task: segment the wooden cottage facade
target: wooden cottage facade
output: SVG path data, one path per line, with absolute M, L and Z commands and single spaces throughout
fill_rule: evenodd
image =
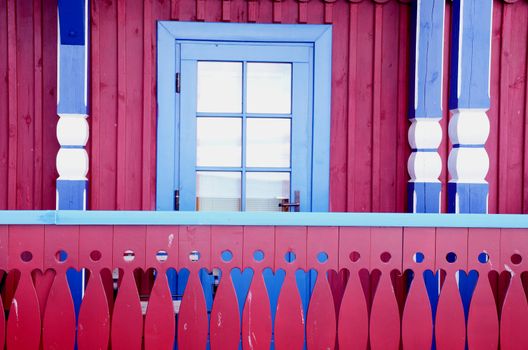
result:
M 526 281 L 528 243 L 528 187 L 524 185 L 528 175 L 528 4 L 527 0 L 1 0 L 0 5 L 0 296 L 0 346 L 9 349 L 359 349 L 528 349 L 528 307 Z

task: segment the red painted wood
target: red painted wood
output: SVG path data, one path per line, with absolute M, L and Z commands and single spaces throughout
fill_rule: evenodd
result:
M 497 349 L 499 344 L 499 323 L 495 298 L 494 295 L 494 286 L 491 285 L 488 275 L 500 261 L 500 229 L 470 229 L 468 235 L 468 270 L 476 270 L 479 274 L 479 278 L 472 296 L 468 317 L 467 328 L 468 345 L 470 349 Z M 479 262 L 479 255 L 485 253 L 489 258 L 488 262 Z
M 141 156 L 150 152 L 150 143 L 143 142 L 142 135 L 142 129 L 147 127 L 146 133 L 150 132 L 144 119 L 156 116 L 143 116 L 143 99 L 148 90 L 143 90 L 144 70 L 145 65 L 150 66 L 150 62 L 143 62 L 143 55 L 137 53 L 145 52 L 145 38 L 143 26 L 144 20 L 144 1 L 124 1 L 124 16 L 125 21 L 124 33 L 125 43 L 123 47 L 124 51 L 125 76 L 123 80 L 122 91 L 125 94 L 123 100 L 117 100 L 123 103 L 124 117 L 123 131 L 124 139 L 124 168 L 124 198 L 123 209 L 132 210 L 146 210 L 142 205 L 142 187 L 148 189 L 149 178 L 142 178 L 148 174 L 142 172 L 143 163 L 146 168 L 150 161 Z M 136 122 L 129 122 L 130 118 Z
M 275 269 L 283 269 L 286 273 L 284 281 L 278 299 L 274 328 L 275 345 L 275 349 L 279 350 L 292 349 L 298 349 L 302 348 L 304 341 L 305 316 L 303 310 L 302 304 L 296 282 L 295 273 L 298 269 L 306 270 L 306 237 L 307 233 L 305 227 L 276 227 L 275 246 Z M 295 260 L 291 262 L 286 262 L 286 255 L 291 252 L 295 255 Z
M 35 120 L 34 107 L 35 109 L 34 93 L 35 83 L 33 69 L 33 61 L 34 45 L 32 41 L 27 38 L 34 38 L 33 15 L 33 8 L 32 3 L 28 1 L 16 3 L 16 13 L 17 31 L 16 36 L 17 58 L 17 73 L 16 77 L 17 89 L 17 150 L 18 148 L 16 179 L 17 183 L 16 196 L 16 205 L 18 209 L 32 209 L 34 206 L 33 189 L 34 183 L 34 163 L 33 152 L 27 152 L 35 147 Z
M 42 2 L 33 2 L 33 28 L 34 38 L 33 42 L 34 52 L 33 60 L 34 98 L 34 165 L 33 171 L 34 177 L 34 183 L 32 196 L 34 197 L 32 208 L 37 209 L 42 209 L 42 182 L 43 178 L 42 167 L 43 146 L 42 113 L 42 83 L 43 78 L 42 73 L 42 36 Z
M 334 349 L 336 342 L 337 323 L 333 296 L 326 273 L 330 270 L 336 271 L 338 267 L 338 253 L 339 233 L 337 227 L 321 228 L 309 227 L 307 237 L 307 269 L 313 269 L 317 271 L 317 280 L 309 303 L 306 324 L 306 341 L 308 349 Z M 327 261 L 320 262 L 317 257 L 322 253 L 327 255 Z
M 0 76 L 5 79 L 0 79 L 0 209 L 3 210 L 7 209 L 8 185 L 8 165 L 9 143 L 9 120 L 8 115 L 9 88 L 8 81 L 6 78 L 8 74 L 8 54 L 0 55 Z M 3 0 L 0 4 L 0 48 L 6 52 L 8 47 L 7 32 L 8 34 L 7 15 L 7 2 Z
M 341 227 L 339 230 L 339 270 L 347 269 L 350 274 L 343 297 L 339 313 L 338 328 L 338 344 L 341 349 L 366 349 L 368 342 L 368 328 L 369 322 L 368 305 L 359 274 L 361 270 L 370 268 L 370 228 L 365 228 L 361 227 L 355 228 L 350 227 L 345 228 Z
M 254 273 L 244 306 L 242 320 L 242 343 L 244 349 L 266 350 L 270 348 L 272 332 L 272 324 L 269 297 L 262 273 L 265 268 L 274 268 L 274 240 L 275 236 L 273 227 L 244 227 L 243 264 L 244 269 L 251 268 Z M 263 255 L 261 262 L 255 259 L 255 252 L 261 251 Z
M 0 277 L 4 278 L 4 275 L 8 270 L 8 226 L 0 226 Z M 6 327 L 5 312 L 1 296 L 0 299 L 0 348 L 3 348 L 5 343 Z
M 173 349 L 175 333 L 175 317 L 171 292 L 169 288 L 167 276 L 167 269 L 171 266 L 177 266 L 178 262 L 178 250 L 179 228 L 170 226 L 147 226 L 146 245 L 146 267 L 156 269 L 156 278 L 148 302 L 145 320 L 144 333 L 144 337 L 145 349 Z M 164 262 L 159 254 L 165 252 L 167 255 Z
M 437 307 L 435 329 L 437 350 L 447 349 L 451 350 L 464 349 L 466 338 L 466 330 L 463 306 L 455 275 L 460 270 L 466 270 L 467 266 L 467 242 L 468 230 L 463 228 L 437 228 L 436 235 L 436 268 L 445 271 L 446 275 L 445 280 L 441 288 Z M 447 256 L 451 253 L 456 254 L 456 261 L 449 263 Z
M 16 269 L 20 271 L 20 278 L 13 298 L 11 304 L 9 317 L 7 323 L 7 336 L 6 340 L 7 348 L 20 349 L 36 349 L 40 347 L 41 327 L 41 315 L 38 298 L 36 292 L 31 276 L 32 269 L 43 269 L 44 227 L 39 225 L 35 226 L 20 226 L 11 226 L 9 229 L 9 243 L 8 266 L 10 270 Z M 23 256 L 26 261 L 22 261 Z
M 177 335 L 179 348 L 186 349 L 204 349 L 207 343 L 208 323 L 207 311 L 203 289 L 199 277 L 199 271 L 203 268 L 210 270 L 211 264 L 211 228 L 208 226 L 198 226 L 194 227 L 180 227 L 179 262 L 179 267 L 189 269 L 189 277 L 181 303 L 178 318 L 178 331 Z M 190 259 L 194 257 L 194 262 Z M 195 260 L 197 256 L 199 259 Z
M 407 115 L 408 109 L 408 103 L 409 65 L 410 60 L 408 47 L 410 42 L 409 34 L 410 11 L 410 7 L 400 6 L 399 13 L 399 36 L 398 40 L 400 44 L 398 48 L 399 53 L 398 60 L 398 81 L 397 116 L 396 121 L 401 121 L 402 116 Z M 395 188 L 396 192 L 395 205 L 394 211 L 399 212 L 407 212 L 407 184 L 408 178 L 406 165 L 410 154 L 410 147 L 408 147 L 408 123 L 396 122 L 397 131 L 396 180 Z M 390 199 L 387 195 L 383 197 Z
M 42 6 L 42 94 L 42 169 L 42 180 L 41 187 L 35 187 L 35 196 L 42 190 L 42 209 L 55 209 L 56 205 L 56 194 L 55 185 L 58 174 L 56 168 L 56 156 L 59 149 L 59 145 L 56 135 L 57 111 L 57 18 L 57 0 L 51 0 Z
M 55 276 L 47 300 L 42 323 L 42 341 L 44 349 L 69 349 L 73 348 L 75 344 L 76 322 L 75 310 L 67 279 L 66 272 L 69 268 L 78 269 L 79 226 L 45 226 L 44 268 L 55 270 Z M 61 251 L 67 255 L 65 260 L 61 262 Z
M 111 335 L 111 341 L 112 349 L 140 349 L 142 342 L 143 319 L 138 290 L 134 274 L 135 269 L 145 269 L 145 238 L 146 226 L 119 226 L 114 228 L 113 255 L 113 267 L 120 269 L 120 282 L 112 314 Z M 126 253 L 133 254 L 133 260 L 129 261 L 125 260 Z
M 502 308 L 500 331 L 500 345 L 501 349 L 526 349 L 528 346 L 528 334 L 526 331 L 528 324 L 528 305 L 521 279 L 521 273 L 526 270 L 528 261 L 527 257 L 528 249 L 527 243 L 528 231 L 520 229 L 501 229 L 500 254 L 500 264 L 505 271 L 509 272 L 511 277 L 509 286 L 505 296 Z
M 371 228 L 371 261 L 370 266 L 371 270 L 376 269 L 382 273 L 376 289 L 373 295 L 372 306 L 370 316 L 370 341 L 371 349 L 398 349 L 400 342 L 400 318 L 398 306 L 390 274 L 394 271 L 400 272 L 402 268 L 402 228 Z
M 395 212 L 400 210 L 405 200 L 401 201 L 398 207 L 397 202 L 397 176 L 399 172 L 405 173 L 407 160 L 402 158 L 398 164 L 398 149 L 404 149 L 407 142 L 407 131 L 403 135 L 403 140 L 398 145 L 398 134 L 399 124 L 409 125 L 401 122 L 407 114 L 403 110 L 401 115 L 398 108 L 399 95 L 403 94 L 408 83 L 407 76 L 399 75 L 400 44 L 400 5 L 395 1 L 390 1 L 383 5 L 377 5 L 382 9 L 380 14 L 381 26 L 379 36 L 380 41 L 379 64 L 379 80 L 379 150 L 376 154 L 379 158 L 379 171 L 373 170 L 375 176 L 379 177 L 379 196 L 374 197 L 375 201 L 379 203 L 376 211 L 387 212 Z M 406 189 L 406 184 L 402 184 L 402 190 Z M 398 82 L 401 77 L 404 83 Z M 403 85 L 400 91 L 398 84 Z
M 347 93 L 348 97 L 347 102 L 347 131 L 346 129 L 347 145 L 346 154 L 350 155 L 354 155 L 356 149 L 355 124 L 357 116 L 357 107 L 356 103 L 357 99 L 356 87 L 357 67 L 357 57 L 356 52 L 358 49 L 357 32 L 358 18 L 358 5 L 354 3 L 350 3 L 349 8 L 349 26 L 347 33 L 349 39 L 347 57 L 348 55 L 348 70 Z M 355 161 L 346 161 L 346 156 L 341 159 L 336 159 L 335 150 L 331 149 L 331 162 L 338 161 L 346 165 L 346 173 L 347 175 L 345 183 L 337 184 L 335 180 L 331 181 L 331 196 L 330 200 L 331 204 L 331 210 L 336 211 L 354 210 L 355 206 L 355 183 L 357 175 L 355 171 Z M 339 210 L 338 202 L 337 198 L 343 198 L 339 201 L 346 202 L 341 204 L 341 210 Z M 333 127 L 331 132 L 341 132 Z M 346 188 L 346 191 L 341 190 Z M 338 193 L 340 197 L 337 197 Z
M 411 285 L 406 299 L 402 317 L 402 344 L 405 349 L 414 350 L 426 349 L 431 348 L 433 337 L 433 319 L 431 306 L 427 292 L 423 273 L 427 270 L 435 271 L 435 228 L 405 228 L 403 236 L 403 270 L 412 270 L 414 273 L 414 278 Z M 424 254 L 422 263 L 416 258 L 418 253 Z
M 17 144 L 18 128 L 17 117 L 18 111 L 17 69 L 17 65 L 16 14 L 16 5 L 14 0 L 7 2 L 7 47 L 8 69 L 7 75 L 8 91 L 8 118 L 9 142 L 8 165 L 8 178 L 7 209 L 17 209 L 16 197 L 17 175 Z
M 126 145 L 126 128 L 127 120 L 126 116 L 127 108 L 126 81 L 127 75 L 126 47 L 127 45 L 126 26 L 126 2 L 123 0 L 116 0 L 117 12 L 117 39 L 117 65 L 116 69 L 117 73 L 117 170 L 116 175 L 117 179 L 116 192 L 116 210 L 123 210 L 127 208 L 126 197 L 127 185 L 126 174 L 126 169 L 127 161 L 126 156 L 127 152 Z
M 212 227 L 211 239 L 212 267 L 221 269 L 222 274 L 221 279 L 215 296 L 210 319 L 210 337 L 211 349 L 233 349 L 237 348 L 240 340 L 241 328 L 238 302 L 233 283 L 230 274 L 233 268 L 237 267 L 242 265 L 242 261 L 243 227 L 238 226 L 234 227 L 224 226 L 226 227 Z M 223 252 L 230 252 L 232 256 L 231 260 L 225 260 L 221 257 Z
M 376 3 L 374 11 L 374 41 L 372 95 L 372 159 L 372 203 L 371 210 L 374 212 L 380 212 L 381 187 L 380 189 L 381 179 L 385 174 L 381 173 L 381 128 L 381 100 L 382 48 L 383 12 L 384 7 Z
M 89 181 L 90 199 L 88 204 L 92 208 L 101 208 L 101 195 L 96 195 L 101 189 L 101 179 L 100 175 L 101 163 L 99 160 L 101 156 L 101 138 L 101 88 L 100 86 L 101 76 L 100 33 L 101 18 L 100 13 L 100 6 L 98 0 L 91 0 L 90 5 L 91 10 L 90 15 L 91 24 L 90 29 L 90 77 L 91 81 L 90 88 L 91 97 L 90 110 L 90 137 L 89 139 L 91 147 L 90 152 L 90 170 Z
M 143 22 L 143 43 L 144 47 L 143 52 L 143 88 L 141 92 L 143 100 L 142 110 L 143 108 L 143 122 L 141 130 L 143 143 L 142 146 L 142 163 L 140 165 L 142 181 L 141 190 L 142 201 L 141 210 L 150 210 L 155 203 L 152 199 L 152 193 L 154 190 L 151 186 L 152 182 L 151 173 L 151 142 L 148 142 L 152 134 L 151 130 L 152 124 L 151 120 L 155 114 L 151 114 L 152 96 L 149 92 L 150 88 L 153 71 L 151 48 L 153 44 L 152 39 L 152 31 L 155 29 L 152 22 L 152 0 L 144 1 Z
M 103 284 L 101 273 L 102 269 L 112 266 L 113 226 L 81 226 L 79 234 L 79 265 L 88 269 L 90 273 L 82 303 L 80 309 L 78 323 L 77 343 L 79 350 L 104 349 L 108 349 L 110 334 L 110 315 L 109 302 Z

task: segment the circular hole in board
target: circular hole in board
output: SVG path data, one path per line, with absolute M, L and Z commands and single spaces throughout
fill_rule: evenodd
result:
M 233 255 L 231 251 L 229 250 L 224 250 L 223 252 L 222 250 L 221 256 L 222 260 L 227 263 L 233 260 Z
M 90 252 L 90 259 L 95 262 L 99 261 L 102 257 L 102 256 L 101 252 L 97 250 L 94 250 Z
M 166 262 L 168 258 L 168 254 L 167 251 L 163 250 L 158 250 L 156 254 L 156 260 L 161 263 Z
M 135 253 L 131 250 L 126 250 L 123 254 L 123 260 L 126 262 L 132 262 L 135 258 Z
M 446 260 L 448 263 L 452 263 L 456 262 L 457 258 L 457 257 L 456 253 L 452 252 L 449 252 L 446 256 Z
M 359 252 L 355 251 L 351 252 L 353 253 L 350 253 L 349 257 L 352 262 L 356 262 L 360 260 L 361 256 Z
M 58 250 L 55 254 L 55 258 L 57 262 L 62 263 L 63 263 L 67 260 L 68 256 L 67 252 L 63 250 Z
M 201 256 L 200 252 L 196 251 L 191 251 L 189 254 L 189 259 L 191 262 L 195 262 L 199 261 Z

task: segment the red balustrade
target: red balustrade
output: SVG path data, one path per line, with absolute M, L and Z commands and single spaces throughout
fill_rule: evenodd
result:
M 237 349 L 240 343 L 244 349 L 269 349 L 273 341 L 276 349 L 356 349 L 430 349 L 433 343 L 440 349 L 528 349 L 528 306 L 524 277 L 528 267 L 528 229 L 403 228 L 272 226 L 98 226 L 13 225 L 0 227 L 0 347 L 11 349 L 73 349 L 76 341 L 79 349 L 152 349 L 201 349 Z M 85 269 L 84 296 L 77 316 L 66 273 L 70 269 Z M 271 309 L 270 283 L 262 276 L 265 269 L 285 271 L 275 310 Z M 344 291 L 335 294 L 327 274 L 348 270 Z M 254 271 L 245 293 L 230 273 L 235 269 Z M 300 288 L 298 270 L 317 272 L 307 288 Z M 181 296 L 174 289 L 176 281 L 167 276 L 171 268 L 181 275 L 178 281 L 186 285 Z M 217 280 L 211 288 L 203 288 L 209 274 Z M 470 284 L 463 274 L 479 275 L 476 283 Z M 427 273 L 438 278 L 425 279 Z

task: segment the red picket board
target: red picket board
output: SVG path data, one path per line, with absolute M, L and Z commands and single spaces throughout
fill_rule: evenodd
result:
M 500 266 L 511 274 L 510 284 L 503 303 L 500 328 L 500 346 L 502 350 L 515 350 L 528 349 L 528 309 L 528 305 L 520 274 L 528 269 L 528 230 L 524 229 L 501 229 L 500 258 Z
M 43 270 L 44 227 L 39 225 L 33 226 L 25 226 L 9 226 L 9 241 L 8 266 L 10 270 L 16 269 L 20 271 L 20 279 L 11 304 L 9 317 L 7 323 L 7 348 L 12 349 L 38 349 L 40 345 L 41 331 L 41 315 L 38 297 L 32 280 L 31 273 L 34 269 Z
M 404 241 L 403 248 L 403 270 L 412 270 L 414 273 L 414 278 L 411 285 L 406 299 L 402 317 L 402 340 L 404 349 L 413 350 L 429 349 L 432 345 L 433 335 L 433 319 L 431 306 L 427 292 L 424 277 L 425 270 L 435 270 L 435 228 L 405 228 L 403 237 Z M 419 262 L 422 257 L 417 255 L 423 254 L 423 261 Z
M 244 306 L 242 321 L 242 343 L 244 349 L 265 350 L 270 350 L 272 331 L 272 324 L 269 297 L 262 273 L 265 268 L 274 268 L 274 242 L 275 238 L 274 227 L 266 227 L 244 227 L 243 264 L 244 269 L 249 268 L 253 269 L 254 273 Z
M 137 268 L 145 270 L 145 238 L 146 226 L 115 226 L 114 231 L 113 254 L 113 266 L 120 269 L 124 275 L 120 279 L 120 283 L 117 294 L 112 315 L 111 334 L 111 341 L 112 349 L 141 349 L 142 343 L 143 319 L 139 295 L 134 273 Z M 133 254 L 133 259 L 130 261 L 125 260 L 125 253 Z
M 4 275 L 8 270 L 8 227 L 4 225 L 0 225 L 0 281 L 4 276 Z M 6 329 L 5 312 L 2 300 L 0 296 L 0 349 L 4 349 Z
M 105 292 L 101 275 L 101 271 L 112 266 L 113 226 L 81 226 L 79 233 L 79 266 L 83 267 L 89 270 L 90 274 L 80 309 L 78 319 L 78 327 L 77 342 L 79 350 L 104 350 L 108 349 L 110 336 L 110 314 L 109 301 Z
M 370 318 L 370 344 L 372 350 L 384 349 L 383 350 L 399 349 L 400 339 L 400 317 L 398 305 L 391 278 L 391 271 L 396 270 L 401 271 L 402 267 L 402 228 L 371 228 L 371 271 L 377 269 L 381 271 L 381 276 L 377 287 L 373 297 Z
M 43 319 L 42 340 L 44 349 L 71 349 L 75 346 L 76 319 L 73 301 L 66 275 L 66 271 L 70 268 L 78 269 L 79 226 L 45 226 L 45 232 L 44 265 L 45 269 L 54 269 L 55 275 L 47 300 Z
M 276 227 L 275 240 L 275 270 L 282 269 L 286 272 L 284 281 L 279 295 L 275 320 L 275 327 L 274 331 L 275 341 L 275 349 L 282 350 L 301 349 L 304 343 L 305 327 L 305 317 L 301 300 L 297 286 L 295 272 L 299 269 L 306 270 L 306 227 Z M 291 253 L 295 254 L 295 260 L 291 262 L 286 262 L 286 254 Z
M 337 227 L 309 227 L 307 238 L 307 268 L 316 270 L 318 274 L 315 286 L 309 303 L 307 316 L 306 329 L 306 342 L 309 349 L 334 349 L 336 342 L 336 330 L 337 323 L 333 295 L 327 277 L 327 270 L 337 270 L 338 260 L 338 251 L 339 239 Z
M 173 349 L 174 345 L 175 327 L 175 316 L 171 292 L 168 284 L 167 271 L 168 267 L 176 267 L 178 262 L 178 251 L 179 227 L 175 226 L 147 226 L 146 245 L 146 264 L 147 268 L 156 268 L 156 278 L 149 299 L 145 318 L 144 337 L 146 350 L 153 349 Z M 166 252 L 165 261 L 161 254 Z
M 456 273 L 460 270 L 466 270 L 467 266 L 467 229 L 463 228 L 437 228 L 436 241 L 436 269 L 443 269 L 446 273 L 446 277 L 440 292 L 436 315 L 435 331 L 437 350 L 464 350 L 466 338 L 466 330 L 465 319 L 462 301 L 456 279 Z M 451 263 L 447 260 L 450 253 L 456 254 L 456 261 Z
M 178 318 L 178 347 L 181 349 L 205 349 L 207 344 L 208 322 L 206 303 L 203 289 L 200 281 L 199 274 L 200 269 L 203 268 L 210 270 L 211 262 L 211 228 L 208 226 L 191 226 L 180 228 L 179 241 L 179 267 L 188 269 L 190 273 L 181 303 Z
M 368 344 L 368 326 L 369 322 L 368 307 L 368 302 L 365 297 L 359 273 L 363 269 L 369 269 L 370 265 L 370 228 L 366 227 L 341 227 L 339 230 L 339 270 L 343 269 L 347 269 L 350 273 L 349 279 L 345 289 L 339 312 L 338 325 L 338 342 L 340 349 L 365 350 Z
M 489 272 L 494 270 L 494 266 L 498 266 L 500 259 L 500 229 L 483 229 L 471 228 L 468 234 L 468 270 L 476 270 L 479 274 L 478 282 L 473 293 L 469 309 L 467 329 L 468 345 L 469 349 L 486 350 L 494 350 L 498 349 L 499 343 L 499 323 L 496 303 L 492 287 L 488 276 Z M 479 263 L 479 254 L 486 254 L 480 257 L 484 259 Z
M 222 274 L 221 279 L 215 296 L 210 319 L 210 341 L 212 350 L 223 349 L 227 350 L 238 348 L 241 330 L 238 301 L 230 273 L 233 268 L 242 266 L 243 227 L 239 226 L 214 226 L 212 229 L 212 268 L 221 268 Z M 226 261 L 222 257 L 222 253 L 228 251 L 232 254 L 231 259 Z

